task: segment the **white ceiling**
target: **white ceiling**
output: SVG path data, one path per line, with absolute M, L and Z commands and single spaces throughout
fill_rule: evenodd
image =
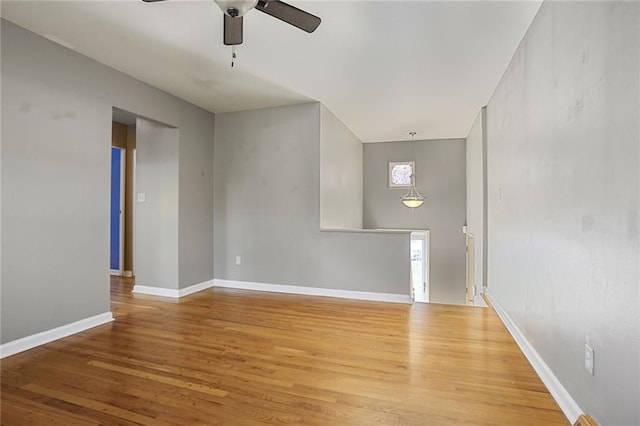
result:
M 318 101 L 328 107 L 364 142 L 408 140 L 408 131 L 418 130 L 421 139 L 465 137 L 480 107 L 487 103 L 538 8 L 541 1 L 294 1 L 290 3 L 321 17 L 322 23 L 315 33 L 308 34 L 258 11 L 252 10 L 244 17 L 244 44 L 238 47 L 236 67 L 230 68 L 231 48 L 222 44 L 222 12 L 212 0 L 172 0 L 156 3 L 145 3 L 140 0 L 86 1 L 2 1 L 2 17 L 32 31 L 73 46 L 76 51 L 213 112 L 225 112 Z

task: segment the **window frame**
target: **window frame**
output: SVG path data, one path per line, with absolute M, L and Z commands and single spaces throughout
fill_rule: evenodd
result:
M 389 161 L 388 164 L 388 188 L 408 188 L 412 187 L 414 182 L 415 176 L 415 161 L 397 161 L 393 162 Z M 406 184 L 397 184 L 393 182 L 393 169 L 400 165 L 410 165 L 411 169 L 410 183 Z

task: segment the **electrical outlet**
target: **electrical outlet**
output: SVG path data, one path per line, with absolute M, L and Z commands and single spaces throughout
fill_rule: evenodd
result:
M 241 256 L 236 256 L 236 265 L 241 265 Z
M 594 350 L 587 344 L 585 344 L 585 363 L 584 365 L 586 370 L 593 376 L 594 374 Z

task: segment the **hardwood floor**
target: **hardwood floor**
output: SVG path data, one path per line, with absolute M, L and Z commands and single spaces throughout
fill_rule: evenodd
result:
M 104 424 L 189 425 L 294 423 L 320 425 L 356 425 L 379 424 L 408 425 L 548 425 L 569 424 L 492 309 L 428 304 L 407 305 L 219 289 L 212 289 L 177 300 L 130 294 L 131 280 L 114 278 L 112 282 L 112 308 L 116 321 L 2 360 L 2 425 L 44 424 L 49 425 Z

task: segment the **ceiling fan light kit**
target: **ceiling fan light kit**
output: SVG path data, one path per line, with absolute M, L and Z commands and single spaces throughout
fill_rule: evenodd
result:
M 257 4 L 259 0 L 214 0 L 223 12 L 228 16 L 235 18 L 244 16 L 248 11 L 254 8 Z

